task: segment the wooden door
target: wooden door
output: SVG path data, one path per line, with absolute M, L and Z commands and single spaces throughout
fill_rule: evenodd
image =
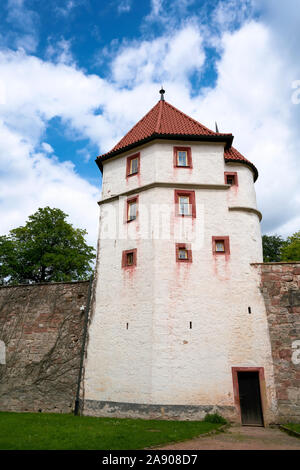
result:
M 238 378 L 239 394 L 240 404 L 242 423 L 244 425 L 250 425 L 263 426 L 263 419 L 262 410 L 260 389 L 259 376 L 258 372 L 238 372 Z

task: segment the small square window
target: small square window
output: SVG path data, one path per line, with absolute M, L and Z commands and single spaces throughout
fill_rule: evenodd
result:
M 139 174 L 140 166 L 140 152 L 129 157 L 127 157 L 126 171 L 126 175 L 127 177 L 132 176 Z
M 179 253 L 178 258 L 182 260 L 183 259 L 187 259 L 188 257 L 188 252 L 186 248 L 179 248 L 178 253 Z
M 237 172 L 225 172 L 224 174 L 225 180 L 225 184 L 227 184 L 233 186 L 238 186 L 238 181 Z
M 227 175 L 226 180 L 227 180 L 227 184 L 234 185 L 235 183 L 235 179 L 234 175 Z
M 138 196 L 135 197 L 127 200 L 126 222 L 130 222 L 136 220 L 138 213 L 138 208 L 137 210 L 138 204 Z
M 225 237 L 219 236 L 221 237 L 212 237 L 212 241 L 213 251 L 214 254 L 230 254 L 229 237 L 227 236 L 223 236 Z
M 190 244 L 185 244 L 177 243 L 176 246 L 176 261 L 179 262 L 192 262 L 192 252 Z
M 174 147 L 174 167 L 183 167 L 192 168 L 192 164 L 191 149 L 190 147 Z
M 224 240 L 218 240 L 220 241 L 216 241 L 216 252 L 225 252 L 225 244 Z
M 129 268 L 135 266 L 136 266 L 137 254 L 137 249 L 133 249 L 131 250 L 127 250 L 123 251 L 122 256 L 122 268 Z

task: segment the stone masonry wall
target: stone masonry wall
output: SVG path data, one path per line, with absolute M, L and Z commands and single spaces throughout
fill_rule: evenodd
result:
M 87 301 L 89 282 L 74 282 L 72 283 L 57 283 L 0 288 L 0 341 L 4 342 L 6 351 L 6 364 L 0 363 L 0 411 L 14 411 L 71 412 L 74 406 L 79 369 L 85 311 L 84 310 Z
M 300 422 L 300 263 L 265 263 L 252 265 L 258 270 L 261 277 L 261 289 L 265 302 L 269 327 L 274 367 L 274 373 L 277 399 L 278 401 L 278 422 Z

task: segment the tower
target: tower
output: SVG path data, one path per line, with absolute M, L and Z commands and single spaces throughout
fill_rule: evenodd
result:
M 251 264 L 262 260 L 260 224 L 261 215 L 256 206 L 254 183 L 258 176 L 257 168 L 232 146 L 233 135 L 211 131 L 164 100 L 164 90 L 161 90 L 161 99 L 121 140 L 111 151 L 97 158 L 96 162 L 103 174 L 97 265 L 84 380 L 84 413 L 93 415 L 159 418 L 200 419 L 208 412 L 217 412 L 235 421 L 241 420 L 239 388 L 247 374 L 257 377 L 262 411 L 262 423 L 270 422 L 275 405 L 271 350 L 264 303 L 258 287 L 258 280 Z

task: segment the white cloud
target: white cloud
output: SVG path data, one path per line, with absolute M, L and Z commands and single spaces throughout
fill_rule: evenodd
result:
M 130 85 L 130 87 L 143 83 L 151 81 L 153 82 L 168 81 L 178 82 L 187 80 L 190 73 L 196 70 L 200 70 L 204 63 L 205 59 L 202 43 L 202 38 L 200 32 L 196 26 L 188 25 L 173 33 L 169 33 L 151 41 L 144 41 L 130 45 L 125 45 L 118 53 L 112 64 L 112 77 L 115 82 L 122 85 Z
M 170 25 L 172 26 L 176 23 L 180 23 L 182 17 L 186 15 L 188 8 L 192 5 L 196 3 L 196 0 L 151 0 L 150 6 L 150 10 L 149 14 L 145 17 L 145 21 L 149 23 L 153 22 L 157 22 Z
M 213 20 L 222 30 L 229 29 L 243 23 L 247 20 L 251 18 L 253 11 L 253 0 L 220 0 L 212 14 Z
M 54 152 L 54 150 L 51 145 L 45 142 L 42 142 L 41 146 L 45 153 L 50 154 Z
M 118 3 L 118 7 L 117 9 L 119 14 L 126 13 L 127 13 L 131 10 L 132 4 L 132 0 L 123 0 L 119 2 Z
M 75 63 L 71 50 L 71 46 L 72 40 L 66 40 L 65 38 L 61 38 L 60 40 L 55 43 L 53 43 L 51 38 L 48 38 L 49 44 L 46 50 L 46 55 L 47 59 L 52 61 L 56 63 L 60 63 L 70 65 Z
M 31 10 L 27 9 L 25 4 L 25 0 L 8 0 L 7 5 L 7 10 L 8 12 L 7 17 L 7 21 L 24 30 L 29 31 L 35 27 L 34 22 L 38 15 Z
M 161 14 L 163 4 L 163 0 L 151 0 L 151 9 L 150 16 L 156 17 L 157 16 Z
M 77 0 L 77 4 L 75 0 L 69 0 L 67 1 L 66 1 L 64 6 L 62 7 L 60 7 L 56 6 L 56 12 L 60 15 L 67 17 L 76 6 L 80 6 L 82 3 L 82 1 L 79 1 Z
M 39 17 L 37 13 L 31 10 L 26 7 L 26 0 L 7 0 L 7 15 L 6 20 L 11 26 L 11 31 L 3 36 L 2 41 L 11 47 L 21 48 L 29 52 L 33 52 L 36 50 L 38 43 L 38 31 Z

